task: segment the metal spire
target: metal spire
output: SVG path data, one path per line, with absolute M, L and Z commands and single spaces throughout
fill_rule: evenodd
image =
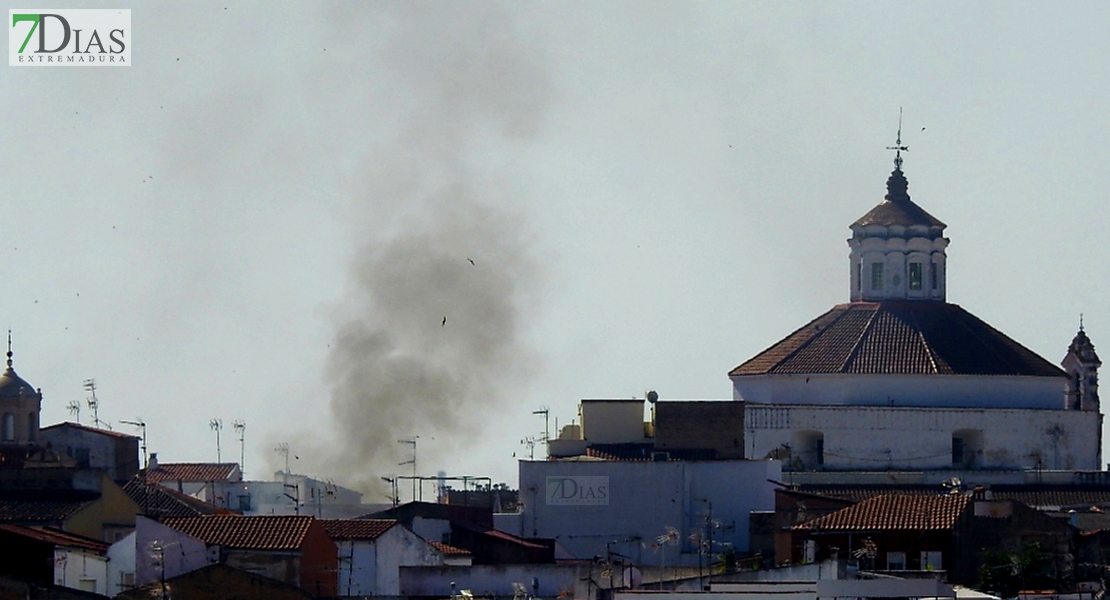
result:
M 13 361 L 12 359 L 13 355 L 12 348 L 12 333 L 10 329 L 8 330 L 7 347 L 7 366 L 10 371 L 13 365 Z
M 1083 313 L 1080 313 L 1079 326 L 1079 331 L 1082 332 L 1084 331 L 1084 317 Z
M 899 115 L 899 122 L 896 142 L 895 146 L 887 147 L 888 150 L 895 150 L 896 154 L 894 160 L 895 170 L 901 170 L 903 160 L 900 152 L 909 150 L 908 146 L 903 146 L 901 138 L 902 116 L 902 109 L 900 106 Z

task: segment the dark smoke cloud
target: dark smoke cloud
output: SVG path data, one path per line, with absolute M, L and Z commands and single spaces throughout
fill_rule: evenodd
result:
M 381 490 L 379 476 L 404 471 L 397 464 L 408 457 L 409 448 L 396 441 L 416 434 L 435 443 L 420 443 L 420 471 L 425 475 L 435 468 L 435 452 L 457 451 L 483 433 L 480 422 L 502 407 L 506 394 L 524 379 L 534 357 L 522 339 L 523 310 L 533 305 L 539 270 L 531 249 L 527 224 L 518 211 L 520 188 L 509 168 L 491 168 L 472 157 L 491 148 L 512 154 L 516 144 L 538 135 L 550 88 L 543 59 L 521 39 L 512 17 L 497 5 L 408 4 L 384 15 L 394 25 L 384 60 L 396 81 L 415 101 L 396 126 L 398 134 L 391 143 L 368 155 L 362 185 L 351 200 L 351 219 L 365 243 L 353 264 L 350 291 L 338 311 L 345 316 L 338 326 L 326 370 L 339 445 L 320 452 L 326 463 L 312 466 L 350 486 Z

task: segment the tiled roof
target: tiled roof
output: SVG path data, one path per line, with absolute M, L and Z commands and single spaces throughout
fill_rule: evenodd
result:
M 730 376 L 778 374 L 907 374 L 1004 375 L 1050 377 L 1066 377 L 1064 371 L 958 306 L 942 302 L 902 300 L 878 302 L 856 302 L 838 305 L 731 371 Z
M 208 544 L 240 549 L 273 550 L 295 550 L 300 548 L 314 519 L 308 516 L 270 516 L 213 515 L 206 516 L 162 519 L 162 524 L 202 540 Z
M 140 476 L 136 476 L 125 484 L 122 489 L 142 510 L 144 514 L 155 518 L 196 516 L 216 514 L 221 510 L 216 506 L 198 499 L 154 483 L 144 482 Z
M 139 439 L 139 436 L 137 436 L 105 429 L 92 427 L 72 422 L 63 422 L 40 428 L 43 433 L 58 428 L 70 428 L 118 438 Z
M 470 556 L 471 552 L 470 551 L 452 546 L 438 542 L 427 540 L 430 545 L 431 545 L 442 554 L 446 556 Z
M 391 519 L 319 519 L 328 535 L 334 540 L 375 540 L 395 525 L 398 521 Z
M 622 444 L 593 444 L 587 447 L 586 456 L 603 460 L 620 461 L 653 461 L 655 453 L 667 455 L 667 460 L 675 461 L 714 460 L 718 453 L 712 449 L 679 449 L 657 450 L 653 443 L 624 443 Z
M 995 484 L 990 487 L 990 498 L 997 500 L 1013 500 L 1032 507 L 1088 507 L 1094 505 L 1110 505 L 1110 486 L 1088 485 L 1077 485 Z M 811 494 L 859 502 L 877 496 L 887 494 L 916 495 L 935 495 L 943 491 L 939 486 L 931 485 L 814 485 L 800 485 L 800 491 Z
M 804 529 L 813 532 L 829 532 L 899 530 L 951 530 L 971 499 L 969 495 L 949 495 L 935 496 L 890 494 L 874 497 L 827 515 L 796 526 L 795 529 Z
M 458 524 L 452 524 L 472 532 L 515 544 L 525 548 L 538 549 L 545 549 L 543 545 L 516 536 L 503 531 L 491 528 L 487 529 L 476 528 Z
M 147 474 L 147 481 L 158 483 L 165 481 L 186 481 L 195 482 L 228 481 L 238 467 L 237 463 L 159 463 L 156 468 L 150 470 Z
M 22 491 L 0 491 L 0 522 L 11 522 L 27 524 L 61 522 L 98 499 L 99 495 L 94 492 L 88 492 L 64 490 L 54 491 Z
M 24 537 L 53 544 L 57 546 L 86 549 L 102 554 L 107 552 L 109 544 L 98 540 L 62 531 L 57 529 L 37 526 L 23 526 L 7 523 L 0 523 L 0 530 L 6 531 Z

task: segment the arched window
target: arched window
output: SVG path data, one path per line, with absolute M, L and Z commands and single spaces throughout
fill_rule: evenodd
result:
M 15 440 L 15 416 L 11 413 L 7 413 L 3 416 L 2 431 L 2 435 L 3 441 L 9 442 Z
M 36 437 L 37 429 L 36 414 L 33 412 L 28 413 L 27 424 L 28 431 L 27 432 L 27 437 L 28 441 L 35 441 Z

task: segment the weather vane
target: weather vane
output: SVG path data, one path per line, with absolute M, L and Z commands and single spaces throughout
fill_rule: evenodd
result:
M 900 152 L 909 150 L 908 146 L 903 146 L 901 138 L 902 116 L 902 109 L 900 106 L 899 115 L 899 122 L 896 142 L 895 146 L 885 148 L 887 149 L 896 151 L 896 155 L 894 159 L 894 163 L 897 170 L 900 170 L 903 162 Z

